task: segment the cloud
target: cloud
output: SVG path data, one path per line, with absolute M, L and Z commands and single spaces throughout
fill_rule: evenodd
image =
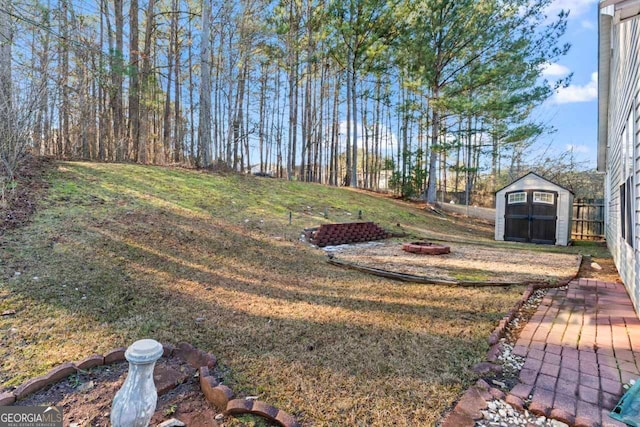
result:
M 561 10 L 568 11 L 570 12 L 569 17 L 573 19 L 583 15 L 588 12 L 592 7 L 594 5 L 598 3 L 598 0 L 556 0 L 551 2 L 546 11 L 549 16 L 552 17 L 557 16 Z
M 598 72 L 591 73 L 591 80 L 584 85 L 570 85 L 567 87 L 562 87 L 558 89 L 552 100 L 555 104 L 562 104 L 573 103 L 588 102 L 597 99 L 597 84 Z
M 590 30 L 595 30 L 596 28 L 596 26 L 592 21 L 588 20 L 584 19 L 586 20 L 582 20 L 580 24 L 583 29 Z
M 579 144 L 570 144 L 566 145 L 566 150 L 575 153 L 580 153 L 585 154 L 590 152 L 591 150 L 588 146 Z
M 542 75 L 546 77 L 562 77 L 567 75 L 570 73 L 570 69 L 567 67 L 557 63 L 546 63 L 542 68 Z

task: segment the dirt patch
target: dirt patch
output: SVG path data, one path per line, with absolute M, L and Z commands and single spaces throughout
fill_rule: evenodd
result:
M 46 172 L 52 165 L 52 160 L 44 158 L 37 158 L 32 156 L 28 156 L 18 170 L 15 189 L 6 192 L 3 201 L 0 194 L 0 236 L 7 230 L 17 228 L 27 223 L 37 207 L 37 200 L 41 199 L 48 186 L 44 178 Z
M 450 243 L 451 253 L 432 257 L 404 252 L 400 243 L 389 243 L 361 247 L 357 245 L 343 248 L 339 251 L 334 251 L 335 258 L 362 266 L 377 268 L 399 273 L 423 276 L 439 280 L 488 281 L 511 283 L 545 282 L 553 283 L 575 276 L 578 256 L 570 254 L 548 253 L 543 254 L 509 248 L 499 248 L 468 244 Z
M 63 407 L 64 425 L 75 423 L 79 426 L 109 426 L 110 410 L 113 398 L 122 385 L 126 377 L 128 366 L 126 361 L 99 367 L 86 371 L 81 371 L 16 403 L 21 406 L 40 405 L 54 405 Z M 208 426 L 215 427 L 219 425 L 215 418 L 216 412 L 205 399 L 201 391 L 195 369 L 175 356 L 170 358 L 162 358 L 157 362 L 154 374 L 157 387 L 163 382 L 177 378 L 178 386 L 159 396 L 157 408 L 150 425 L 156 425 L 169 418 L 176 418 L 190 425 Z
M 621 279 L 614 263 L 613 258 L 609 257 L 594 257 L 586 255 L 583 259 L 578 276 L 580 278 L 587 278 L 594 279 L 606 282 L 616 282 L 621 283 Z M 607 246 L 604 242 L 597 244 Z

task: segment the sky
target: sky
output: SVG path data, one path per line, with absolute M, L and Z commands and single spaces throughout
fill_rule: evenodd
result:
M 550 16 L 555 15 L 561 10 L 570 10 L 564 41 L 572 45 L 568 54 L 557 62 L 549 65 L 544 71 L 546 77 L 551 80 L 573 73 L 570 85 L 565 88 L 560 88 L 556 94 L 542 105 L 537 113 L 541 119 L 556 129 L 555 133 L 541 137 L 537 143 L 536 150 L 540 155 L 547 153 L 553 155 L 572 150 L 576 161 L 585 162 L 585 167 L 596 168 L 597 122 L 597 54 L 598 0 L 554 0 L 548 10 Z

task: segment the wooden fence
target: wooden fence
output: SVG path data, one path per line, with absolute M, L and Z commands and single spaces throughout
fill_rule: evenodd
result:
M 575 199 L 573 206 L 572 229 L 571 238 L 575 240 L 604 240 L 605 236 L 604 223 L 604 211 L 605 205 L 603 199 Z

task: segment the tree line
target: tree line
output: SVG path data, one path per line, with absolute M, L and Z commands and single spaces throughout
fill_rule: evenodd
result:
M 268 174 L 282 178 L 375 189 L 388 186 L 404 196 L 424 195 L 428 201 L 435 202 L 437 189 L 471 191 L 483 165 L 487 165 L 494 188 L 502 169 L 519 167 L 536 137 L 550 130 L 544 123 L 535 122 L 530 113 L 566 81 L 547 82 L 542 76 L 543 67 L 558 60 L 570 47 L 561 40 L 566 27 L 566 12 L 550 18 L 544 12 L 551 0 L 244 0 L 232 2 L 205 0 L 99 0 L 95 2 L 72 0 L 0 0 L 0 32 L 10 49 L 6 56 L 0 48 L 0 81 L 11 80 L 0 101 L 8 113 L 24 112 L 19 153 L 29 149 L 38 154 L 65 159 L 170 164 Z M 0 149 L 4 164 L 9 149 Z

